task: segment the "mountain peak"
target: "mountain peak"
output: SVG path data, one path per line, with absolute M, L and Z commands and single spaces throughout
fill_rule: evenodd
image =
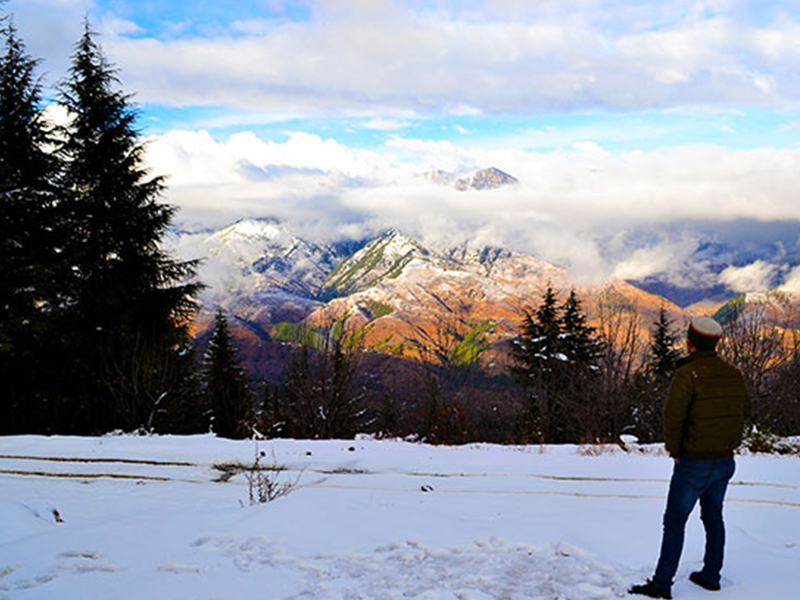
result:
M 335 268 L 324 285 L 326 295 L 333 296 L 352 293 L 368 288 L 382 280 L 399 276 L 407 265 L 415 258 L 429 259 L 430 251 L 397 230 L 390 230 L 376 238 Z
M 495 167 L 491 167 L 474 172 L 469 178 L 462 179 L 458 179 L 455 184 L 457 190 L 461 191 L 465 191 L 469 189 L 482 190 L 496 189 L 504 186 L 518 184 L 519 180 L 511 175 Z
M 236 221 L 205 238 L 204 244 L 208 257 L 213 258 L 211 269 L 214 279 L 221 264 L 228 267 L 224 283 L 216 292 L 231 295 L 231 289 L 235 289 L 237 293 L 252 296 L 277 290 L 304 299 L 313 299 L 330 272 L 342 257 L 336 248 L 308 242 L 296 235 L 282 222 L 273 218 L 245 218 Z
M 279 220 L 272 218 L 242 218 L 216 232 L 211 236 L 222 240 L 233 238 L 263 238 L 272 239 L 287 233 L 287 229 Z

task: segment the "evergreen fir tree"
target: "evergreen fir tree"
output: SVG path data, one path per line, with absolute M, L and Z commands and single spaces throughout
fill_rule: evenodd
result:
M 53 184 L 58 166 L 57 160 L 44 149 L 52 142 L 49 129 L 41 114 L 41 88 L 35 73 L 37 62 L 26 53 L 24 43 L 19 39 L 12 17 L 2 18 L 3 53 L 0 57 L 0 210 L 2 214 L 0 221 L 0 379 L 3 389 L 0 404 L 0 433 L 25 431 L 35 428 L 35 415 L 41 403 L 43 385 L 51 379 L 44 371 L 49 361 L 45 355 L 49 342 L 52 312 L 58 303 L 58 257 L 54 241 L 55 221 L 54 217 L 55 195 Z
M 545 374 L 553 372 L 558 355 L 561 349 L 561 345 L 557 299 L 552 288 L 548 287 L 538 308 L 534 311 L 526 310 L 523 318 L 522 331 L 519 337 L 512 341 L 511 352 L 514 363 L 512 372 L 521 384 L 528 387 L 527 381 L 538 380 Z
M 261 433 L 270 438 L 281 437 L 285 437 L 286 424 L 282 419 L 281 391 L 279 386 L 264 382 L 262 392 L 262 399 L 261 408 L 258 417 L 259 429 Z
M 643 442 L 655 442 L 662 439 L 663 419 L 663 407 L 673 373 L 681 353 L 676 347 L 679 337 L 672 328 L 672 322 L 668 317 L 665 308 L 661 307 L 657 321 L 653 322 L 649 350 L 644 369 L 635 381 L 636 400 L 631 407 L 636 434 Z
M 559 309 L 556 294 L 552 287 L 548 287 L 541 303 L 535 313 L 540 333 L 539 339 L 534 340 L 534 349 L 539 358 L 543 357 L 545 371 L 552 372 L 557 365 L 556 361 L 560 361 L 560 356 L 562 349 Z
M 582 311 L 581 303 L 573 289 L 562 308 L 562 315 L 559 321 L 561 336 L 560 347 L 566 361 L 576 368 L 581 371 L 596 372 L 598 363 L 603 351 L 603 346 L 596 334 L 595 328 L 587 324 L 587 315 Z
M 527 390 L 529 405 L 526 428 L 529 434 L 541 440 L 554 441 L 553 416 L 556 409 L 553 393 L 562 372 L 562 350 L 559 320 L 559 310 L 556 293 L 549 285 L 536 311 L 525 311 L 521 335 L 512 341 L 511 352 L 513 363 L 511 370 L 513 377 Z
M 55 158 L 45 151 L 45 146 L 52 142 L 49 129 L 41 115 L 41 85 L 35 73 L 38 62 L 26 53 L 24 43 L 19 37 L 11 16 L 2 19 L 3 26 L 1 30 L 5 51 L 0 60 L 0 193 L 6 194 L 30 188 L 41 190 L 51 181 L 54 174 Z M 2 225 L 9 227 L 7 217 Z M 4 216 L 11 214 L 4 210 Z
M 213 429 L 218 436 L 229 438 L 243 438 L 248 434 L 247 427 L 251 414 L 251 404 L 245 371 L 240 367 L 227 320 L 221 310 L 216 313 L 214 330 L 205 355 L 204 368 L 205 391 L 214 416 Z
M 676 347 L 679 337 L 672 329 L 672 321 L 668 318 L 665 308 L 661 306 L 658 321 L 653 323 L 654 327 L 651 331 L 652 340 L 650 346 L 650 354 L 648 362 L 648 368 L 653 378 L 664 380 L 671 378 L 681 353 Z
M 70 267 L 68 290 L 71 300 L 68 327 L 71 334 L 63 343 L 73 349 L 71 392 L 78 403 L 71 412 L 79 419 L 74 428 L 84 431 L 106 430 L 110 427 L 141 427 L 149 418 L 153 403 L 165 393 L 173 397 L 180 393 L 181 376 L 151 377 L 152 369 L 164 373 L 193 368 L 192 361 L 186 359 L 189 341 L 187 325 L 194 308 L 192 297 L 198 286 L 185 283 L 194 272 L 194 262 L 178 262 L 164 252 L 159 244 L 169 225 L 176 209 L 159 201 L 164 185 L 162 177 L 150 177 L 143 165 L 143 148 L 134 125 L 137 114 L 129 97 L 117 89 L 119 84 L 115 70 L 106 60 L 87 23 L 82 37 L 76 46 L 68 79 L 62 85 L 62 102 L 73 118 L 61 136 L 65 139 L 60 151 L 66 165 L 61 184 L 66 193 L 60 217 L 69 225 L 70 236 L 64 240 L 64 252 Z M 146 373 L 140 367 L 143 362 L 149 366 Z
M 576 293 L 573 289 L 562 307 L 562 316 L 559 321 L 561 332 L 561 348 L 563 363 L 563 375 L 559 383 L 560 406 L 563 410 L 561 416 L 561 429 L 571 440 L 594 439 L 612 435 L 611 413 L 601 390 L 601 370 L 599 365 L 604 351 L 604 346 L 593 327 L 589 324 Z
M 525 314 L 521 335 L 512 342 L 512 376 L 527 389 L 530 407 L 527 428 L 536 430 L 539 438 L 551 442 L 575 441 L 601 435 L 601 425 L 604 409 L 597 401 L 602 382 L 600 365 L 605 347 L 588 322 L 576 293 L 572 291 L 563 305 L 559 305 L 555 292 L 549 286 L 538 308 Z

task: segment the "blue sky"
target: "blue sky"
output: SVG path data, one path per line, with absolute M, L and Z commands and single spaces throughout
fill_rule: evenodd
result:
M 507 114 L 464 116 L 422 116 L 405 119 L 380 119 L 372 117 L 287 116 L 231 110 L 223 106 L 179 107 L 148 104 L 142 106 L 142 125 L 152 134 L 162 134 L 174 128 L 205 129 L 223 138 L 245 129 L 271 141 L 285 141 L 290 131 L 309 131 L 363 148 L 380 148 L 393 136 L 404 135 L 439 141 L 451 140 L 465 147 L 494 147 L 505 144 L 536 152 L 546 152 L 588 140 L 596 141 L 609 151 L 624 152 L 694 144 L 711 144 L 740 149 L 768 146 L 783 148 L 797 147 L 800 142 L 800 110 L 753 108 L 725 111 L 714 114 L 700 110 L 611 112 L 604 111 L 544 114 Z
M 140 127 L 149 141 L 151 169 L 171 176 L 166 199 L 179 206 L 182 222 L 213 227 L 242 216 L 279 216 L 316 235 L 344 236 L 397 226 L 421 238 L 470 238 L 507 245 L 596 276 L 685 272 L 694 251 L 729 222 L 800 223 L 800 7 L 794 0 L 287 0 L 8 0 L 4 9 L 13 14 L 30 53 L 39 59 L 48 89 L 66 73 L 71 52 L 87 15 L 108 58 L 117 66 L 125 92 L 133 93 L 141 109 Z M 419 185 L 419 174 L 434 168 L 462 172 L 494 165 L 518 177 L 522 185 L 501 195 L 470 197 Z M 743 274 L 774 285 L 789 268 L 779 263 L 753 266 Z M 662 232 L 647 238 L 631 234 L 643 229 Z M 796 245 L 781 239 L 800 254 L 800 228 Z

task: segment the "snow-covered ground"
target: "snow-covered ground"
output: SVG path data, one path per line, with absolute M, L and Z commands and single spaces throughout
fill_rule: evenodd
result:
M 476 600 L 499 599 L 586 599 L 625 597 L 628 586 L 649 577 L 657 557 L 664 501 L 672 461 L 657 451 L 625 453 L 618 448 L 593 456 L 576 447 L 505 447 L 485 445 L 438 447 L 391 441 L 278 441 L 257 443 L 267 458 L 289 468 L 277 479 L 299 483 L 292 493 L 267 504 L 249 505 L 247 479 L 240 473 L 228 479 L 216 464 L 254 461 L 256 442 L 219 440 L 211 436 L 70 438 L 22 436 L 0 438 L 0 599 L 119 600 L 375 599 Z M 727 558 L 719 600 L 794 600 L 800 591 L 800 458 L 741 456 L 726 507 L 728 534 Z M 687 581 L 688 573 L 700 566 L 703 538 L 697 512 L 691 518 L 674 597 L 701 600 L 710 594 Z

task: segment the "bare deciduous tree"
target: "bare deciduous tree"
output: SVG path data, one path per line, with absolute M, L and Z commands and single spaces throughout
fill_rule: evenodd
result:
M 797 320 L 797 315 L 787 304 L 780 293 L 765 294 L 760 301 L 751 300 L 733 305 L 732 314 L 725 324 L 725 334 L 720 346 L 721 355 L 741 370 L 746 380 L 753 404 L 753 421 L 760 427 L 786 434 L 797 434 L 800 423 L 800 389 L 798 376 L 799 334 L 792 326 Z
M 598 421 L 604 423 L 605 437 L 615 439 L 628 427 L 632 427 L 637 420 L 650 422 L 656 414 L 659 420 L 662 400 L 648 390 L 642 390 L 639 380 L 639 391 L 637 395 L 637 376 L 643 368 L 643 351 L 644 343 L 641 337 L 641 318 L 636 310 L 624 310 L 606 305 L 600 305 L 598 312 L 598 331 L 605 344 L 606 350 L 603 356 L 602 367 L 603 380 L 600 403 L 603 407 L 602 413 L 597 415 Z
M 357 375 L 362 363 L 363 338 L 367 330 L 362 327 L 348 332 L 345 318 L 315 328 L 314 345 L 298 345 L 293 348 L 289 359 L 287 379 L 278 405 L 277 416 L 281 431 L 290 436 L 302 438 L 351 438 L 361 430 L 361 420 L 365 414 L 363 406 L 364 391 L 356 386 Z
M 481 376 L 481 357 L 489 347 L 485 336 L 494 324 L 489 320 L 478 323 L 470 321 L 466 307 L 460 306 L 453 311 L 437 317 L 431 329 L 416 328 L 416 336 L 408 342 L 414 353 L 417 377 L 423 393 L 425 416 L 422 435 L 426 440 L 436 443 L 463 443 L 471 437 L 468 415 L 480 404 L 478 380 Z

